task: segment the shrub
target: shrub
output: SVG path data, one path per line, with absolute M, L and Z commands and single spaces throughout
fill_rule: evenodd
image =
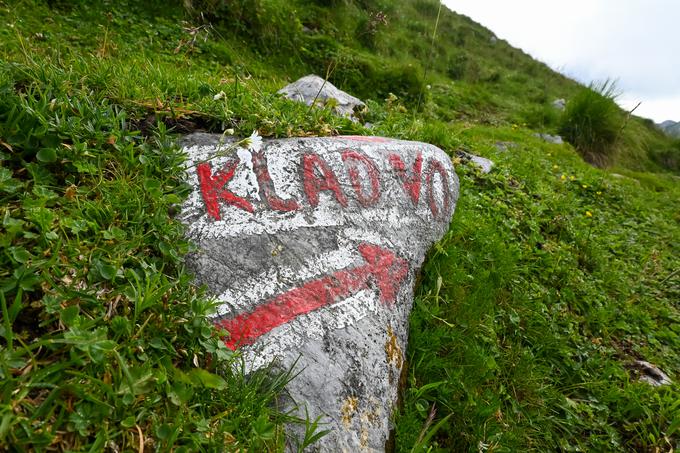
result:
M 591 85 L 583 88 L 569 101 L 563 114 L 560 129 L 560 134 L 575 147 L 586 161 L 596 166 L 603 167 L 611 163 L 616 152 L 616 145 L 624 120 L 622 112 L 615 101 L 617 95 L 614 82 L 606 81 L 604 83 Z
M 680 172 L 680 140 L 676 140 L 672 145 L 665 147 L 650 150 L 650 156 L 653 161 L 663 168 L 676 172 Z
M 195 20 L 200 20 L 211 24 L 223 35 L 245 40 L 259 53 L 267 55 L 287 51 L 294 51 L 298 48 L 302 29 L 302 25 L 295 14 L 291 4 L 272 0 L 184 0 L 185 11 Z
M 552 104 L 533 104 L 522 110 L 519 115 L 520 122 L 524 123 L 529 127 L 533 129 L 549 130 L 557 126 L 559 121 L 559 112 Z
M 422 68 L 415 64 L 402 63 L 386 64 L 381 65 L 374 59 L 354 54 L 343 54 L 338 57 L 336 69 L 331 78 L 331 82 L 342 89 L 347 91 L 353 95 L 363 99 L 385 99 L 391 92 L 409 104 L 415 104 L 425 89 L 424 77 Z

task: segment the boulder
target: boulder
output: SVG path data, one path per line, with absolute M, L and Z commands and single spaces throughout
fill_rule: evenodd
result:
M 427 251 L 447 230 L 458 198 L 459 184 L 449 157 L 440 149 L 428 144 L 372 137 L 295 138 L 260 142 L 256 136 L 247 149 L 219 143 L 220 135 L 194 134 L 182 140 L 188 156 L 188 181 L 194 189 L 182 208 L 181 218 L 198 250 L 188 257 L 186 264 L 220 302 L 214 324 L 230 333 L 223 339 L 229 348 L 240 350 L 250 368 L 271 364 L 294 371 L 295 378 L 288 384 L 282 402 L 284 408 L 320 421 L 329 432 L 309 451 L 383 451 L 388 440 L 408 343 L 408 319 L 413 303 L 414 281 Z M 287 427 L 288 450 L 295 450 L 304 428 L 292 424 Z
M 314 75 L 307 75 L 290 84 L 277 92 L 288 98 L 303 103 L 310 106 L 314 103 L 318 105 L 327 105 L 332 106 L 332 110 L 338 114 L 355 120 L 355 112 L 364 110 L 366 107 L 365 103 L 359 99 L 339 89 L 329 82 L 318 76 Z
M 564 142 L 561 136 L 557 135 L 553 135 L 545 133 L 535 133 L 534 136 L 539 138 L 543 140 L 548 143 L 562 145 Z

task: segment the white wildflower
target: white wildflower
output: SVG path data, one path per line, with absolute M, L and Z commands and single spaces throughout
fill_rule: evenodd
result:
M 220 92 L 214 95 L 213 98 L 216 101 L 221 99 L 225 97 L 226 95 L 224 91 L 220 91 Z
M 257 130 L 254 130 L 252 134 L 247 138 L 242 141 L 242 146 L 251 150 L 255 152 L 259 152 L 262 147 L 262 137 L 259 135 Z

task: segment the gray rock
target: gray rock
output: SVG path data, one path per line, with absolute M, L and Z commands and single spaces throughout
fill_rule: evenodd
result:
M 471 162 L 480 168 L 480 171 L 485 174 L 489 173 L 492 169 L 494 165 L 493 161 L 479 156 L 474 155 L 462 150 L 458 150 L 456 153 L 457 157 L 467 162 Z
M 428 248 L 446 232 L 458 198 L 459 184 L 448 155 L 432 145 L 374 137 L 303 138 L 265 141 L 260 149 L 257 139 L 249 149 L 218 146 L 219 135 L 196 134 L 186 137 L 182 143 L 188 155 L 188 181 L 195 189 L 182 208 L 181 218 L 199 251 L 188 257 L 186 265 L 195 273 L 198 284 L 205 284 L 220 302 L 215 324 L 232 333 L 224 340 L 231 349 L 239 347 L 250 367 L 257 368 L 273 362 L 285 369 L 293 367 L 297 375 L 289 384 L 282 405 L 305 417 L 305 406 L 312 421 L 318 416 L 330 432 L 309 451 L 385 451 L 408 341 L 408 318 L 412 307 L 414 281 Z M 287 426 L 288 450 L 295 450 L 295 438 L 301 438 L 304 429 L 298 425 Z
M 557 135 L 553 135 L 545 133 L 535 133 L 534 136 L 540 138 L 545 141 L 552 144 L 563 144 L 564 142 L 561 136 Z
M 509 141 L 499 141 L 494 144 L 494 145 L 496 149 L 500 152 L 505 152 L 518 147 L 519 146 L 517 143 Z
M 355 112 L 360 111 L 366 108 L 365 103 L 359 99 L 337 88 L 331 83 L 316 75 L 307 75 L 290 84 L 277 92 L 290 99 L 310 105 L 314 103 L 317 105 L 332 105 L 332 109 L 338 114 L 355 120 Z
M 556 109 L 562 111 L 564 111 L 566 107 L 566 100 L 562 98 L 561 98 L 553 101 L 552 106 Z
M 668 385 L 672 384 L 672 380 L 662 371 L 654 365 L 646 361 L 641 360 L 637 360 L 633 363 L 633 367 L 639 371 L 639 380 L 656 387 L 664 385 Z

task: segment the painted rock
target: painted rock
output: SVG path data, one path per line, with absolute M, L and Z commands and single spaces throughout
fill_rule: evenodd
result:
M 339 89 L 329 82 L 316 75 L 307 75 L 290 84 L 278 91 L 279 94 L 283 94 L 287 98 L 310 105 L 313 103 L 326 104 L 332 100 L 333 109 L 337 114 L 354 119 L 355 110 L 362 110 L 366 107 L 364 102 L 357 98 Z
M 189 237 L 200 250 L 187 258 L 187 265 L 221 302 L 214 323 L 231 333 L 224 340 L 231 349 L 240 348 L 249 366 L 259 367 L 274 361 L 284 368 L 293 367 L 299 374 L 287 385 L 287 403 L 312 419 L 319 417 L 330 432 L 313 446 L 313 451 L 383 451 L 388 440 L 408 338 L 408 317 L 412 307 L 415 277 L 429 247 L 446 232 L 458 197 L 459 183 L 449 157 L 440 149 L 428 144 L 371 137 L 308 138 L 260 141 L 256 139 L 246 148 L 219 144 L 219 135 L 195 134 L 184 138 L 183 145 L 188 155 L 188 179 L 195 189 L 186 202 L 181 215 Z M 289 448 L 295 448 L 300 426 L 288 426 Z

